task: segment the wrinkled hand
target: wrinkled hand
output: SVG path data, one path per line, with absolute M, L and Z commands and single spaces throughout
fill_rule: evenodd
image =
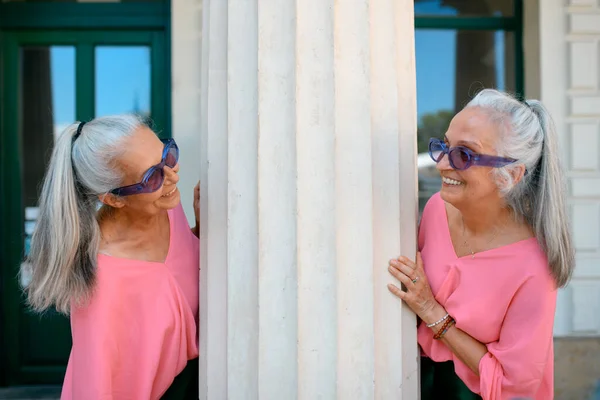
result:
M 392 284 L 388 284 L 388 289 L 395 295 L 404 301 L 422 320 L 427 321 L 431 319 L 431 315 L 436 309 L 440 307 L 433 294 L 424 271 L 422 258 L 420 253 L 417 253 L 416 259 L 416 263 L 407 258 L 402 256 L 394 260 L 390 260 L 388 270 L 394 277 L 404 284 L 406 291 L 404 291 Z

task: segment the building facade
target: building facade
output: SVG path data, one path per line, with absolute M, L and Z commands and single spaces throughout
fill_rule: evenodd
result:
M 284 296 L 271 317 L 256 315 L 246 327 L 233 324 L 225 316 L 251 313 L 252 304 L 265 308 L 260 298 L 282 295 L 268 281 L 285 275 L 259 275 L 278 264 L 263 254 L 282 254 L 287 245 L 300 261 L 303 253 L 310 261 L 310 249 L 303 249 L 301 237 L 288 237 L 293 228 L 298 235 L 313 235 L 319 223 L 290 218 L 287 222 L 273 221 L 250 209 L 238 211 L 239 220 L 232 219 L 235 194 L 227 189 L 240 188 L 248 196 L 262 199 L 282 196 L 317 219 L 312 197 L 302 197 L 292 186 L 279 192 L 274 182 L 287 182 L 310 171 L 309 160 L 329 169 L 328 159 L 336 157 L 335 148 L 316 156 L 307 154 L 292 167 L 276 157 L 273 145 L 295 152 L 304 137 L 279 135 L 295 120 L 296 130 L 331 132 L 294 118 L 311 112 L 312 98 L 339 119 L 352 106 L 373 135 L 391 127 L 402 146 L 397 147 L 403 163 L 392 170 L 404 177 L 403 197 L 395 191 L 384 194 L 382 207 L 396 204 L 411 209 L 411 196 L 418 196 L 420 209 L 440 184 L 423 147 L 429 137 L 443 134 L 452 116 L 482 87 L 496 87 L 545 102 L 558 125 L 568 181 L 568 199 L 577 254 L 577 267 L 572 283 L 560 292 L 555 325 L 557 399 L 586 398 L 600 377 L 600 268 L 600 94 L 599 81 L 600 5 L 597 0 L 467 0 L 365 1 L 373 12 L 349 8 L 331 15 L 337 25 L 322 23 L 335 34 L 335 40 L 321 49 L 318 57 L 285 51 L 300 36 L 305 37 L 334 4 L 319 0 L 303 13 L 300 2 L 282 1 L 276 6 L 259 1 L 244 10 L 223 6 L 216 0 L 195 0 L 99 2 L 36 2 L 4 0 L 0 6 L 0 386 L 61 383 L 70 346 L 68 320 L 52 313 L 41 318 L 26 312 L 15 277 L 35 221 L 38 188 L 54 137 L 68 123 L 114 113 L 133 112 L 149 116 L 158 135 L 175 138 L 182 150 L 180 190 L 186 211 L 191 216 L 192 188 L 202 176 L 205 220 L 204 246 L 224 246 L 205 257 L 203 263 L 229 265 L 224 274 L 203 277 L 226 292 L 204 292 L 204 317 L 224 312 L 203 335 L 207 355 L 204 374 L 227 388 L 227 377 L 246 377 L 250 389 L 267 397 L 261 378 L 242 368 L 246 359 L 235 358 L 236 337 L 218 338 L 223 330 L 259 328 L 267 336 L 249 336 L 250 359 L 276 367 L 259 357 L 267 353 L 263 343 L 281 327 L 291 338 L 310 333 L 310 325 L 276 325 L 274 318 L 290 312 L 296 321 L 303 321 L 296 304 Z M 366 35 L 397 35 L 395 45 L 404 62 L 415 65 L 400 79 L 389 71 L 380 71 L 404 90 L 395 98 L 390 90 L 381 89 L 381 95 L 403 104 L 408 112 L 390 111 L 397 125 L 368 125 L 364 107 L 383 112 L 386 106 L 376 103 L 338 103 L 310 86 L 310 79 L 337 69 L 341 88 L 358 85 L 367 93 L 378 86 L 373 74 L 363 78 L 348 66 L 333 64 L 335 43 L 355 46 L 348 62 L 360 62 L 362 52 L 369 51 L 383 64 L 396 65 L 365 40 Z M 354 183 L 330 172 L 341 185 L 375 183 L 384 176 L 372 162 L 382 149 L 375 147 L 369 155 L 356 146 L 365 137 L 350 136 L 348 155 L 373 169 Z M 369 210 L 367 220 L 353 228 L 398 231 L 398 250 L 411 247 L 413 214 L 401 211 L 396 225 L 377 225 L 377 214 Z M 243 285 L 233 279 L 235 257 L 256 257 L 250 277 L 261 283 L 242 299 L 229 296 L 226 289 Z M 257 229 L 267 229 L 266 253 L 233 245 Z M 336 264 L 355 236 L 348 236 L 346 244 L 333 243 L 322 249 L 327 256 L 316 261 Z M 410 342 L 413 333 L 403 313 L 396 316 L 402 335 L 394 344 L 398 349 Z M 297 274 L 290 284 L 301 303 L 314 281 L 300 281 Z M 397 248 L 392 245 L 383 250 L 372 246 L 355 255 L 366 262 Z M 277 208 L 281 202 L 250 204 L 288 217 L 290 210 Z M 267 126 L 268 142 L 238 122 Z M 339 205 L 348 207 L 378 204 L 372 192 L 369 198 Z M 265 81 L 269 74 L 250 76 L 251 67 L 279 75 L 280 82 Z M 410 380 L 411 363 L 401 361 L 403 384 Z M 376 314 L 380 305 L 374 297 L 363 312 Z M 287 107 L 283 118 L 272 114 L 281 99 Z M 293 32 L 273 22 L 279 16 L 290 21 Z M 331 326 L 333 332 L 359 322 L 346 320 Z M 330 374 L 343 373 L 330 353 Z M 386 19 L 385 7 L 394 7 L 398 21 Z M 377 361 L 377 349 L 366 348 L 360 353 Z M 305 64 L 305 80 L 290 71 Z M 346 273 L 377 285 L 376 277 Z M 377 339 L 377 324 L 362 333 Z M 340 303 L 328 302 L 330 313 L 339 312 Z M 328 228 L 335 237 L 344 227 L 332 225 Z M 258 181 L 273 183 L 272 189 L 260 189 Z M 410 31 L 398 29 L 400 21 L 406 26 L 409 11 Z M 287 265 L 290 275 L 304 264 Z M 280 166 L 280 175 L 271 175 L 272 164 Z M 410 181 L 418 169 L 418 190 Z M 342 292 L 351 288 L 350 280 L 337 288 Z M 302 390 L 318 390 L 318 380 Z M 346 26 L 349 33 L 335 31 L 336 26 Z M 289 42 L 274 41 L 280 32 Z M 301 358 L 302 352 L 278 356 Z M 239 49 L 228 37 L 246 44 Z M 303 145 L 320 145 L 316 137 Z M 257 145 L 255 154 L 241 150 Z M 342 346 L 334 333 L 330 343 Z M 363 374 L 376 371 L 376 361 Z M 319 201 L 337 201 L 334 194 Z M 405 139 L 416 133 L 414 145 Z M 237 164 L 218 160 L 246 160 Z M 245 20 L 243 11 L 256 15 Z M 284 97 L 290 91 L 301 97 Z M 405 392 L 403 398 L 411 399 L 412 392 Z M 414 57 L 408 50 L 414 42 Z M 350 212 L 339 218 L 354 218 Z M 293 344 L 279 343 L 289 350 Z
M 31 314 L 23 303 L 17 274 L 37 217 L 37 198 L 39 188 L 55 137 L 66 125 L 78 120 L 88 120 L 98 115 L 128 112 L 151 115 L 157 132 L 164 136 L 171 136 L 170 4 L 161 2 L 137 3 L 0 2 L 0 127 L 0 169 L 1 203 L 0 290 L 0 386 L 61 383 L 71 344 L 68 319 L 50 311 L 43 316 Z

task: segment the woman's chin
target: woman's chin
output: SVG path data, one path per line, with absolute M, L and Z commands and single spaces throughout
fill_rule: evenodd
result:
M 452 203 L 456 201 L 460 201 L 464 194 L 464 184 L 458 185 L 452 185 L 443 183 L 440 191 L 440 195 L 443 200 L 452 204 Z
M 160 208 L 169 209 L 175 208 L 178 205 L 180 201 L 180 193 L 177 187 L 174 192 L 167 196 L 162 196 L 158 201 L 159 206 L 160 204 Z

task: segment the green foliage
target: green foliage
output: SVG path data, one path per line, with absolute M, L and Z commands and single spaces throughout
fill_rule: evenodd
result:
M 418 153 L 427 152 L 430 137 L 443 138 L 454 115 L 454 112 L 450 110 L 439 110 L 438 112 L 425 114 L 420 119 L 417 132 L 418 140 Z

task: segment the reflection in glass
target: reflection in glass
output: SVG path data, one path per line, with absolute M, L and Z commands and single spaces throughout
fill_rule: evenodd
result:
M 416 16 L 479 16 L 486 17 L 501 16 L 508 17 L 513 16 L 514 0 L 414 0 L 414 11 Z
M 19 91 L 20 107 L 19 120 L 21 149 L 19 158 L 22 169 L 21 181 L 23 230 L 25 235 L 23 248 L 26 253 L 29 249 L 30 239 L 38 217 L 38 198 L 46 167 L 50 158 L 56 135 L 60 134 L 66 126 L 75 121 L 75 48 L 66 46 L 27 46 L 20 49 L 20 80 Z M 19 330 L 21 347 L 20 354 L 23 365 L 48 365 L 53 366 L 66 364 L 71 346 L 69 320 L 50 311 L 42 318 L 38 315 L 26 313 L 21 314 Z M 22 275 L 21 284 L 27 284 L 28 277 Z
M 23 146 L 21 157 L 23 169 L 23 199 L 24 207 L 36 207 L 38 202 L 38 190 L 43 178 L 46 166 L 50 157 L 55 137 L 69 124 L 75 122 L 75 48 L 65 46 L 51 46 L 49 47 L 22 47 L 21 52 L 21 100 L 21 134 Z
M 95 86 L 95 116 L 101 116 L 128 113 L 133 113 L 147 117 L 150 117 L 151 87 L 151 74 L 150 48 L 145 46 L 97 46 L 95 50 L 96 73 Z
M 495 88 L 515 92 L 514 56 L 514 40 L 512 32 L 494 31 L 429 30 L 418 29 L 415 34 L 417 81 L 418 134 L 419 202 L 421 211 L 431 195 L 440 189 L 441 180 L 434 163 L 427 153 L 427 145 L 430 137 L 442 138 L 453 116 L 482 88 Z

